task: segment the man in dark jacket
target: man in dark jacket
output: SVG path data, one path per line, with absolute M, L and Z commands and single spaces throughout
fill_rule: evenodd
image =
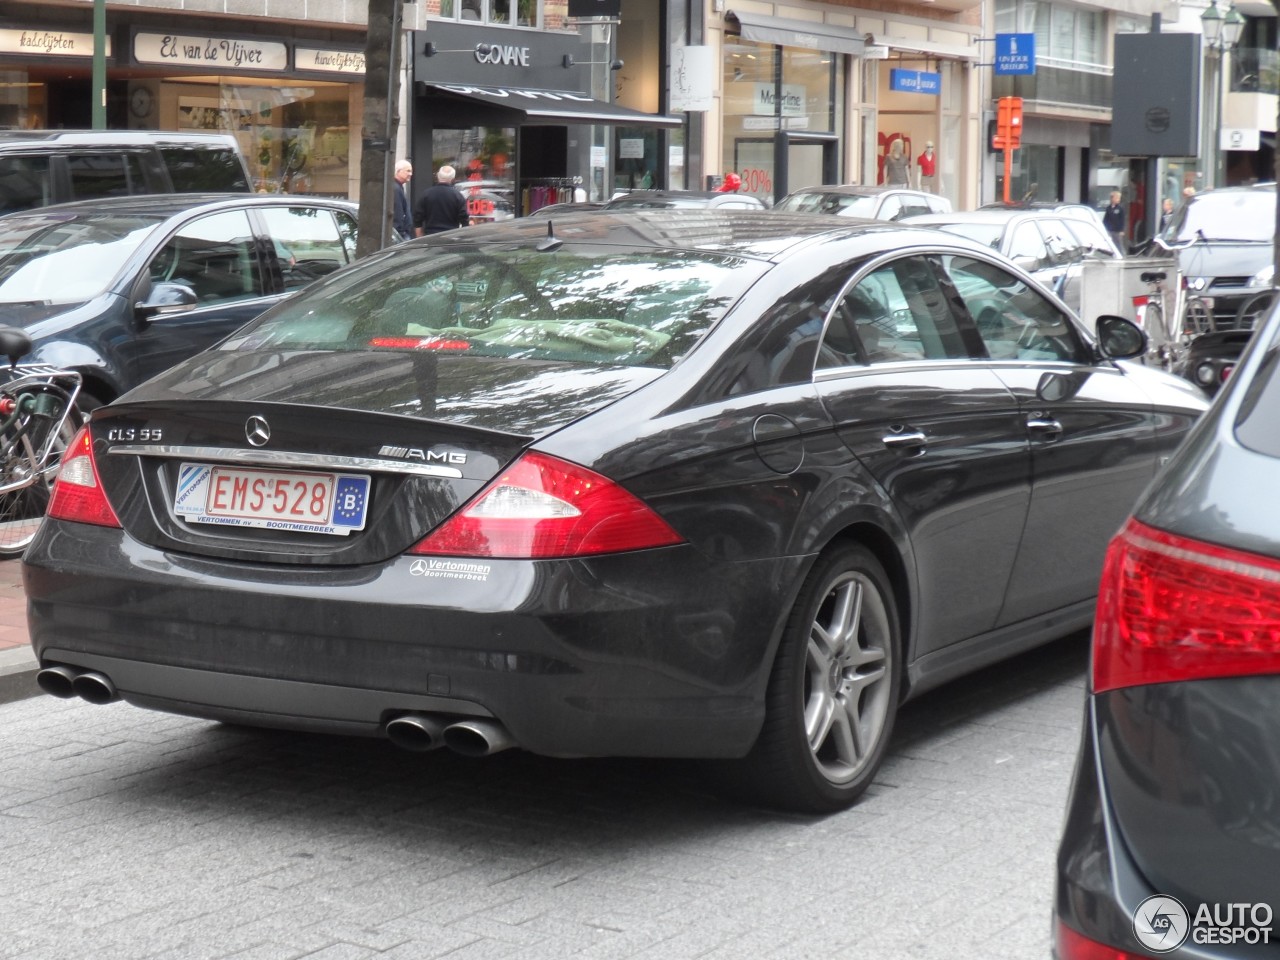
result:
M 408 194 L 409 184 L 413 171 L 412 164 L 406 160 L 401 160 L 396 163 L 394 177 L 397 185 L 393 188 L 394 202 L 394 218 L 393 222 L 397 240 L 406 240 L 414 237 L 412 209 Z
M 1125 211 L 1122 201 L 1122 195 L 1120 191 L 1112 191 L 1110 195 L 1110 204 L 1105 208 L 1102 219 L 1104 228 L 1111 236 L 1122 255 L 1127 254 L 1127 242 L 1125 236 L 1126 218 Z
M 468 225 L 467 202 L 453 184 L 456 174 L 455 168 L 449 165 L 442 165 L 437 172 L 437 183 L 425 190 L 418 200 L 414 212 L 415 236 L 422 236 Z

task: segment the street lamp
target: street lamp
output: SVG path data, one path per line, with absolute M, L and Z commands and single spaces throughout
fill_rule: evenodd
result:
M 1217 67 L 1216 92 L 1213 107 L 1213 128 L 1214 132 L 1213 155 L 1214 170 L 1213 187 L 1221 186 L 1224 178 L 1223 152 L 1221 148 L 1221 136 L 1224 94 L 1225 52 L 1234 49 L 1240 38 L 1246 22 L 1232 3 L 1224 17 L 1218 9 L 1216 0 L 1210 0 L 1210 4 L 1201 17 L 1202 32 L 1208 48 L 1216 52 Z

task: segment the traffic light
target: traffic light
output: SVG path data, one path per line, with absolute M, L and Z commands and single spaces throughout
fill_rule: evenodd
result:
M 1023 101 L 1021 97 L 1001 97 L 998 101 L 996 133 L 992 140 L 992 147 L 997 150 L 1016 149 L 1020 147 L 1023 117 Z

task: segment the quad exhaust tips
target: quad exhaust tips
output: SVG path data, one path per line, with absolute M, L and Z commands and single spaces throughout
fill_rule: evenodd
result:
M 92 704 L 103 705 L 119 699 L 119 694 L 110 679 L 105 675 L 95 671 L 84 671 L 61 665 L 57 665 L 40 669 L 36 675 L 36 683 L 42 691 L 53 696 L 65 699 L 79 697 Z
M 385 728 L 386 735 L 393 744 L 407 750 L 422 752 L 436 749 L 444 745 L 444 724 L 430 716 L 419 714 L 406 714 L 388 721 Z
M 394 744 L 404 749 L 421 752 L 447 747 L 460 754 L 472 757 L 486 756 L 516 746 L 516 742 L 501 724 L 494 720 L 474 719 L 450 723 L 425 714 L 404 714 L 388 721 L 384 727 L 387 738 Z

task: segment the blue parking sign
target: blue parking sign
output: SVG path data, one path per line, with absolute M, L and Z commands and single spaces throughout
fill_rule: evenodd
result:
M 1035 33 L 997 33 L 995 37 L 995 53 L 993 67 L 993 72 L 998 75 L 1031 75 L 1036 72 Z

